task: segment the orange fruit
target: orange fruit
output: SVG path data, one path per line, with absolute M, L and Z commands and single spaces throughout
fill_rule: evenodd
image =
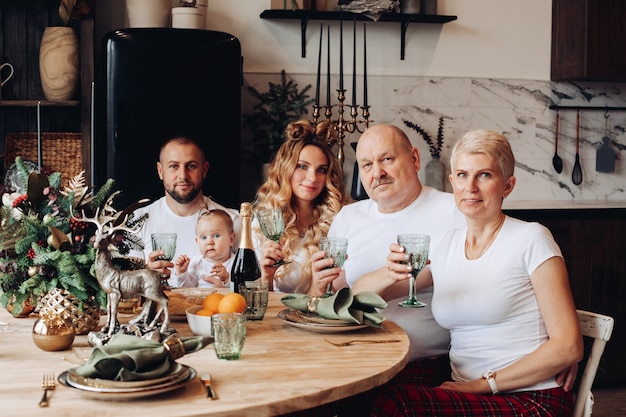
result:
M 216 313 L 210 310 L 204 309 L 200 309 L 194 314 L 201 316 L 211 316 Z
M 232 292 L 225 295 L 220 301 L 218 305 L 218 313 L 243 313 L 246 308 L 246 300 L 241 294 Z
M 224 296 L 223 294 L 219 293 L 213 293 L 209 295 L 203 300 L 202 307 L 202 309 L 212 311 L 213 313 L 217 313 L 218 311 L 218 305 Z

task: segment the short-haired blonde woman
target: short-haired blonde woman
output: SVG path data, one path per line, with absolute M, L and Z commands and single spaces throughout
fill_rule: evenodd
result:
M 372 416 L 509 416 L 546 417 L 569 416 L 573 412 L 572 372 L 583 353 L 582 339 L 565 263 L 560 250 L 548 229 L 541 225 L 512 218 L 502 213 L 502 202 L 513 190 L 516 183 L 514 172 L 515 159 L 508 141 L 502 134 L 486 130 L 467 132 L 454 147 L 451 156 L 451 181 L 456 205 L 466 218 L 466 227 L 449 231 L 430 253 L 430 266 L 417 277 L 420 285 L 434 284 L 432 307 L 434 317 L 441 326 L 450 330 L 451 344 L 448 363 L 443 366 L 424 360 L 421 374 L 383 386 L 375 398 Z M 405 255 L 399 245 L 392 245 L 388 260 L 391 271 L 386 279 L 399 281 L 407 278 Z

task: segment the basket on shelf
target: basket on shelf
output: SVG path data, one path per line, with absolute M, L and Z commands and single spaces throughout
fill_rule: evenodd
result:
M 41 166 L 54 171 L 60 172 L 65 180 L 72 178 L 79 174 L 83 170 L 82 155 L 82 137 L 80 133 L 58 132 L 42 132 L 41 137 L 42 161 Z M 5 150 L 4 154 L 0 155 L 4 160 L 4 173 L 15 162 L 15 158 L 19 155 L 23 159 L 38 163 L 38 140 L 37 133 L 23 132 L 13 132 L 7 134 L 5 140 Z

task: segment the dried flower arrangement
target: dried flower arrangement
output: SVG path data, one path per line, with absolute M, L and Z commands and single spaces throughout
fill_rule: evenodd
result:
M 433 140 L 430 134 L 423 129 L 418 125 L 405 119 L 403 119 L 404 124 L 408 127 L 414 130 L 422 136 L 425 141 L 428 145 L 431 156 L 433 158 L 439 159 L 441 155 L 441 152 L 443 144 L 443 138 L 444 118 L 440 116 L 438 124 L 438 130 L 437 132 L 436 141 Z
M 70 24 L 71 20 L 79 20 L 86 16 L 90 15 L 93 9 L 92 0 L 60 0 L 58 12 L 60 17 L 63 21 L 64 25 L 67 26 Z

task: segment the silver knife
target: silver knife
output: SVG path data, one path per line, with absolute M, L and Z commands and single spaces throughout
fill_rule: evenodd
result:
M 208 373 L 206 373 L 201 375 L 201 380 L 204 385 L 205 385 L 207 392 L 207 397 L 211 398 L 211 400 L 215 400 L 219 398 L 212 388 L 211 383 L 211 375 Z

